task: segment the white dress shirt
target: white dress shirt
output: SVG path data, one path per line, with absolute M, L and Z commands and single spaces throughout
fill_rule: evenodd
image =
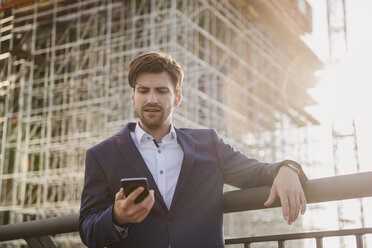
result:
M 135 130 L 131 134 L 132 138 L 143 158 L 156 183 L 166 205 L 169 209 L 172 201 L 176 186 L 180 172 L 184 154 L 182 149 L 177 140 L 177 135 L 173 125 L 172 125 L 169 133 L 165 135 L 160 143 L 154 142 L 154 138 L 143 130 L 137 122 Z
M 138 122 L 134 131 L 130 133 L 133 140 L 137 148 L 141 154 L 158 187 L 159 190 L 168 209 L 170 208 L 181 168 L 184 154 L 182 149 L 177 140 L 177 136 L 173 125 L 172 125 L 169 133 L 164 136 L 161 143 L 154 142 L 154 138 L 143 130 L 140 126 Z M 122 239 L 128 235 L 128 228 L 118 226 L 114 224 Z

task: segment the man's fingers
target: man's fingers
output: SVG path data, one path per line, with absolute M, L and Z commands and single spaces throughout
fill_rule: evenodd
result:
M 155 201 L 154 190 L 149 190 L 149 194 L 150 198 L 151 201 Z
M 289 221 L 289 205 L 287 197 L 286 196 L 284 197 L 280 197 L 281 205 L 282 205 L 282 209 L 283 217 L 285 221 Z
M 306 209 L 307 201 L 305 196 L 303 192 L 302 192 L 300 196 L 301 204 L 301 214 L 304 215 L 306 211 Z
M 153 206 L 154 202 L 154 191 L 152 190 L 149 191 L 149 194 L 144 200 L 137 204 L 134 204 L 135 199 L 144 191 L 144 187 L 138 187 L 125 198 L 124 194 L 124 190 L 122 188 L 115 196 L 115 200 L 124 199 L 124 202 L 120 206 L 115 204 L 114 217 L 117 223 L 138 223 L 142 221 L 148 214 Z
M 119 192 L 116 193 L 115 197 L 115 201 L 122 199 L 125 199 L 125 197 L 123 189 L 124 188 L 120 188 Z
M 279 196 L 282 206 L 283 218 L 289 223 L 287 224 L 292 224 L 298 217 L 301 208 L 301 213 L 304 214 L 306 209 L 306 199 L 301 186 L 298 175 L 294 171 L 287 167 L 281 167 L 276 176 L 274 180 L 273 187 L 275 186 L 278 197 Z
M 270 191 L 270 192 L 269 196 L 267 200 L 264 204 L 264 206 L 268 207 L 274 203 L 276 198 L 276 191 L 273 186 Z
M 293 221 L 294 223 L 297 219 L 301 208 L 301 202 L 300 195 L 297 195 L 296 198 L 296 208 L 295 217 Z
M 153 206 L 155 201 L 154 198 L 154 192 L 153 190 L 149 190 L 149 194 L 144 200 L 137 204 L 133 204 L 131 207 L 131 208 L 133 212 L 131 214 L 131 220 L 135 223 L 137 223 L 143 220 L 148 214 Z
M 132 192 L 131 192 L 127 198 L 128 201 L 133 202 L 134 202 L 134 201 L 144 190 L 144 188 L 143 187 L 139 187 L 137 188 Z
M 149 194 L 142 202 L 138 204 L 140 209 L 142 209 L 143 213 L 147 215 L 150 211 L 154 204 L 155 203 L 154 192 L 153 190 L 149 190 Z
M 141 205 L 146 206 L 150 208 L 150 210 L 153 205 L 155 201 L 154 198 L 154 192 L 153 190 L 149 190 L 149 195 L 139 204 L 143 204 Z
M 299 213 L 300 205 L 300 200 L 299 195 L 294 195 L 296 196 L 291 196 L 289 199 L 289 220 L 288 224 L 291 224 L 296 221 L 297 218 Z

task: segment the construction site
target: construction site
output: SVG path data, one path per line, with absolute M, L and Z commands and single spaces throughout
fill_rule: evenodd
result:
M 183 100 L 172 120 L 177 127 L 214 128 L 229 143 L 239 150 L 262 161 L 271 162 L 287 159 L 301 161 L 305 169 L 312 170 L 314 165 L 308 146 L 311 140 L 308 129 L 320 123 L 304 109 L 316 103 L 306 92 L 317 84 L 313 73 L 324 65 L 299 37 L 312 31 L 312 8 L 306 0 L 259 1 L 223 0 L 194 0 L 190 1 L 162 0 L 133 0 L 129 1 L 93 0 L 78 1 L 70 0 L 30 1 L 1 1 L 0 16 L 0 225 L 10 224 L 56 216 L 79 213 L 80 200 L 84 179 L 85 152 L 89 148 L 122 129 L 127 122 L 138 120 L 131 102 L 132 91 L 127 80 L 129 62 L 140 53 L 151 51 L 162 51 L 171 54 L 184 68 Z M 278 231 L 287 231 L 278 209 L 225 215 L 225 236 L 267 234 Z M 82 247 L 78 233 L 53 236 L 54 241 L 61 247 Z M 3 246 L 10 247 L 24 245 L 25 241 L 12 241 Z M 301 240 L 292 247 L 301 247 Z M 303 226 L 300 220 L 295 226 Z

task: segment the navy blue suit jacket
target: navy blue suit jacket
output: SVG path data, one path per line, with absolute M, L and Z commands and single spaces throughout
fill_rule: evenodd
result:
M 97 145 L 87 150 L 84 187 L 82 195 L 79 225 L 79 231 L 83 242 L 89 247 L 162 247 L 167 248 L 170 243 L 172 248 L 193 247 L 224 247 L 223 228 L 223 184 L 227 183 L 240 188 L 252 187 L 272 184 L 277 169 L 280 163 L 272 164 L 262 163 L 247 156 L 235 150 L 221 139 L 213 129 L 176 129 L 177 139 L 184 152 L 184 156 L 180 174 L 170 209 L 168 210 L 153 178 L 131 137 L 130 132 L 134 131 L 135 123 L 129 123 L 123 130 Z M 120 189 L 120 179 L 131 177 L 144 177 L 148 178 L 149 188 L 155 190 L 155 203 L 148 216 L 140 223 L 132 225 L 126 238 L 121 239 L 113 223 L 112 214 L 115 195 Z

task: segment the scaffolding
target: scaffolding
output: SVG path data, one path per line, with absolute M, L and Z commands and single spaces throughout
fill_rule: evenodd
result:
M 334 168 L 334 175 L 340 175 L 348 173 L 355 173 L 360 172 L 358 145 L 356 124 L 353 117 L 347 116 L 348 121 L 338 121 L 338 126 L 336 120 L 341 116 L 333 116 L 332 133 Z M 347 21 L 345 0 L 327 0 L 328 40 L 329 38 L 329 64 L 331 65 L 340 63 L 347 56 L 348 48 Z M 349 201 L 343 201 L 337 204 L 337 220 L 339 229 L 342 229 L 356 227 L 361 228 L 365 227 L 364 219 L 365 211 L 364 212 L 365 205 L 362 199 Z M 342 236 L 339 240 L 341 248 L 352 246 L 352 241 Z M 355 211 L 350 211 L 350 209 L 358 209 Z M 341 122 L 345 125 L 340 125 Z
M 306 149 L 303 143 L 306 135 L 306 126 L 317 124 L 315 119 L 305 111 L 304 107 L 315 103 L 305 90 L 314 85 L 313 71 L 321 67 L 320 63 L 310 50 L 299 39 L 298 34 L 311 31 L 311 11 L 306 1 L 302 1 L 282 0 L 287 12 L 274 0 L 258 1 L 198 0 L 186 1 L 166 0 L 131 1 L 91 0 L 80 1 L 66 0 L 29 1 L 8 1 L 1 7 L 0 60 L 0 224 L 7 224 L 74 213 L 78 213 L 83 182 L 85 150 L 120 130 L 127 122 L 137 120 L 131 102 L 131 89 L 127 82 L 128 65 L 133 58 L 143 52 L 156 50 L 170 53 L 184 68 L 183 102 L 174 115 L 174 124 L 179 127 L 214 127 L 227 141 L 241 151 L 267 161 L 285 158 L 289 151 L 284 149 L 288 143 L 284 130 L 292 130 L 291 135 L 297 138 L 297 149 Z M 79 238 L 74 234 L 55 240 L 62 244 L 66 242 L 79 244 Z M 226 228 L 236 226 L 237 217 L 225 217 Z M 259 225 L 260 219 L 252 216 L 252 225 Z M 257 231 L 263 233 L 264 226 Z
M 334 175 L 340 175 L 361 172 L 360 168 L 358 148 L 357 132 L 355 120 L 350 123 L 344 123 L 344 125 L 339 125 L 333 124 L 332 127 L 333 152 L 334 164 Z M 356 228 L 365 228 L 364 218 L 365 212 L 363 199 L 355 199 L 357 200 L 343 201 L 337 204 L 337 213 L 339 229 Z M 350 239 L 340 238 L 340 247 L 346 248 L 353 244 Z M 351 209 L 355 209 L 354 211 L 350 211 Z
M 328 30 L 329 52 L 329 57 L 331 62 L 342 59 L 347 53 L 348 46 L 347 37 L 347 28 L 346 9 L 345 0 L 327 0 L 327 12 Z

